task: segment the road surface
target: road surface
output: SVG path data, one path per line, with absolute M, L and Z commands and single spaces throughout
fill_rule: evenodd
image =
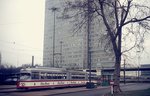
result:
M 0 96 L 35 96 L 33 95 L 38 96 L 102 96 L 107 93 L 110 92 L 110 86 L 98 87 L 99 88 L 90 89 L 86 89 L 85 87 L 69 88 L 53 89 L 43 89 L 24 91 L 20 91 L 15 88 L 15 86 L 10 86 L 6 85 L 8 86 L 0 86 Z M 121 85 L 121 89 L 124 91 L 141 90 L 145 89 L 150 88 L 150 83 L 145 83 L 147 84 L 141 83 L 132 83 L 130 84 L 125 84 L 125 85 L 123 84 Z

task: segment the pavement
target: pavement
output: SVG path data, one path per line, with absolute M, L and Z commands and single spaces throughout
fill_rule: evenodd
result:
M 140 90 L 144 90 L 150 88 L 150 83 L 128 83 L 130 84 L 126 83 L 128 84 L 122 84 L 121 87 L 122 91 L 131 91 Z
M 0 85 L 0 90 L 8 89 L 12 89 L 16 88 L 16 85 Z
M 110 91 L 110 86 L 100 86 L 96 88 L 88 89 L 84 87 L 71 88 L 57 89 L 52 90 L 54 89 L 46 90 L 48 89 L 44 90 L 35 90 L 31 91 L 33 90 L 26 92 L 22 92 L 16 91 L 16 86 L 14 85 L 1 85 L 0 88 L 0 93 L 5 93 L 5 94 L 7 93 L 7 95 L 2 95 L 5 96 L 33 96 L 33 94 L 36 94 L 36 96 L 50 96 L 50 94 L 53 95 L 65 94 L 74 93 L 72 94 L 76 93 L 85 92 L 86 94 L 86 90 L 88 92 L 95 92 L 97 89 L 97 91 L 102 90 L 106 90 L 104 89 L 109 90 L 106 92 L 110 92 L 109 89 Z M 141 90 L 150 88 L 150 83 L 129 83 L 125 84 L 120 84 L 122 91 L 126 91 Z M 9 92 L 10 95 L 8 95 Z
M 95 88 L 88 89 L 85 87 L 72 88 L 68 88 L 68 90 L 64 90 L 63 92 L 61 91 L 60 93 L 58 90 L 56 94 L 71 93 L 79 92 L 86 91 L 90 91 L 104 89 L 110 89 L 110 86 L 97 86 L 99 87 Z M 121 87 L 126 86 L 136 85 L 133 83 L 129 83 L 127 84 L 122 84 L 120 85 Z
M 45 89 L 34 90 L 24 91 L 20 91 L 16 89 L 16 86 L 12 85 L 2 85 L 4 86 L 0 86 L 0 89 L 3 89 L 1 90 L 0 91 L 0 96 L 33 96 L 33 94 L 36 94 L 36 96 L 48 96 L 55 95 L 68 94 L 72 93 L 75 94 L 73 93 L 84 92 L 89 92 L 89 91 L 91 92 L 95 90 L 103 89 L 107 89 L 111 87 L 109 86 L 103 86 L 91 89 L 87 89 L 86 87 L 82 87 L 70 88 L 56 89 L 58 88 L 54 89 L 47 89 L 43 90 Z

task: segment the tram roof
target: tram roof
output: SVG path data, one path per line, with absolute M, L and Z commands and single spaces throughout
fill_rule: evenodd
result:
M 27 70 L 28 71 L 58 71 L 56 72 L 61 71 L 66 71 L 66 69 L 62 68 L 58 68 L 46 67 L 30 67 L 21 69 L 23 71 Z
M 81 71 L 77 70 L 67 70 L 64 68 L 60 68 L 46 67 L 26 67 L 28 68 L 23 68 L 21 69 L 22 73 L 24 71 L 29 71 L 29 72 L 33 71 L 46 72 L 44 71 L 51 72 L 66 72 L 77 73 L 75 72 L 80 73 L 88 73 L 84 71 L 79 70 Z

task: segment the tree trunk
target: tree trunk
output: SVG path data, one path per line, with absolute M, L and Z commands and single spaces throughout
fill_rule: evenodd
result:
M 117 32 L 118 34 L 118 39 L 117 43 L 118 47 L 115 49 L 114 49 L 116 60 L 115 59 L 115 64 L 114 77 L 114 92 L 116 93 L 121 92 L 120 85 L 120 72 L 121 58 L 121 45 L 122 31 L 122 27 L 120 27 Z
M 121 92 L 120 85 L 120 58 L 122 58 L 118 56 L 117 58 L 116 56 L 116 60 L 114 74 L 114 93 L 120 93 Z

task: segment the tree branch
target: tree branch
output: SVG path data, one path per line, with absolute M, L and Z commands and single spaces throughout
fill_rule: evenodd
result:
M 125 17 L 121 16 L 123 17 L 120 19 L 122 19 L 120 23 L 120 26 L 122 26 L 126 19 L 128 15 L 130 7 L 132 1 L 129 0 L 128 3 L 126 11 L 123 7 L 122 11 L 123 10 L 122 16 L 123 14 L 124 16 Z M 125 16 L 124 14 L 125 11 Z
M 115 3 L 114 8 L 115 12 L 115 16 L 116 22 L 116 26 L 118 29 L 119 25 L 118 14 L 117 5 L 116 0 Z
M 140 19 L 134 18 L 133 18 L 130 20 L 124 23 L 122 26 L 126 25 L 130 23 L 134 23 L 146 20 L 150 19 L 150 16 L 146 16 L 146 17 Z

